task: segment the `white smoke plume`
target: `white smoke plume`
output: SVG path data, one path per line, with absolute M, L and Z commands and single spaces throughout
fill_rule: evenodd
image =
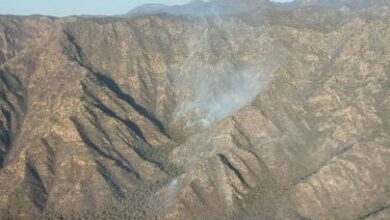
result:
M 184 80 L 192 83 L 183 83 L 186 85 L 182 92 L 185 97 L 177 109 L 176 116 L 180 119 L 185 119 L 188 126 L 198 125 L 206 127 L 213 123 L 228 117 L 241 108 L 249 104 L 257 94 L 259 94 L 264 87 L 267 81 L 265 75 L 259 71 L 257 71 L 253 68 L 236 68 L 231 65 L 224 66 L 226 67 L 215 69 L 211 68 L 203 69 L 198 67 L 196 70 L 186 75 Z

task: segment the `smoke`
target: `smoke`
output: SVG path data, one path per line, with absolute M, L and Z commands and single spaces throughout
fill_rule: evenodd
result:
M 222 120 L 230 116 L 235 112 L 251 103 L 255 96 L 257 96 L 265 86 L 267 82 L 267 77 L 259 67 L 266 68 L 264 71 L 268 71 L 274 64 L 267 59 L 240 60 L 232 49 L 232 45 L 246 45 L 248 36 L 236 33 L 245 33 L 247 28 L 252 29 L 252 26 L 246 26 L 231 19 L 224 19 L 215 13 L 213 19 L 203 21 L 206 28 L 200 27 L 194 30 L 187 42 L 188 52 L 186 58 L 182 64 L 172 68 L 169 75 L 175 92 L 177 106 L 173 115 L 176 123 L 190 127 L 205 127 Z
M 206 127 L 225 118 L 230 116 L 241 108 L 249 104 L 253 99 L 262 89 L 265 85 L 267 81 L 265 75 L 253 68 L 238 68 L 231 65 L 225 65 L 218 68 L 209 67 L 207 68 L 195 68 L 196 70 L 185 75 L 184 80 L 192 83 L 184 83 L 185 87 L 182 92 L 183 99 L 176 112 L 177 119 L 186 121 L 187 126 L 192 126 L 196 125 Z

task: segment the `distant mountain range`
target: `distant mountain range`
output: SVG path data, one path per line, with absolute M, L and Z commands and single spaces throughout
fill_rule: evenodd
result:
M 161 4 L 146 4 L 135 8 L 124 16 L 137 16 L 141 15 L 164 14 L 176 15 L 199 16 L 206 16 L 216 14 L 220 15 L 227 14 L 253 13 L 258 10 L 268 6 L 280 5 L 286 7 L 318 6 L 325 6 L 351 10 L 358 10 L 366 8 L 375 4 L 377 0 L 295 0 L 294 2 L 284 3 L 278 3 L 266 0 L 243 0 L 239 1 L 229 0 L 213 0 L 209 1 L 193 0 L 186 4 L 177 6 L 169 6 Z

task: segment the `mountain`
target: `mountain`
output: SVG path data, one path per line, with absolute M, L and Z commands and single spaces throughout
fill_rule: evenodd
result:
M 153 14 L 162 14 L 183 15 L 196 15 L 205 11 L 206 7 L 208 7 L 208 3 L 205 2 L 201 0 L 193 0 L 188 3 L 184 5 L 176 6 L 168 6 L 161 4 L 146 4 L 136 8 L 130 11 L 127 15 L 128 16 L 132 16 L 141 15 L 141 16 Z
M 218 0 L 208 1 L 196 0 L 192 0 L 186 4 L 177 6 L 168 6 L 161 4 L 149 4 L 143 5 L 132 10 L 124 16 L 129 17 L 133 17 L 149 15 L 171 15 L 193 17 L 201 17 L 224 16 L 241 15 L 250 13 L 255 15 L 260 10 L 272 4 L 273 3 L 266 0 L 244 0 L 240 1 L 226 0 Z
M 382 0 L 376 1 L 378 0 L 297 0 L 292 3 L 301 6 L 326 6 L 337 7 L 342 10 L 351 11 L 355 11 L 365 9 L 379 3 Z
M 285 220 L 325 219 L 347 220 L 351 219 L 382 220 L 390 218 L 390 17 L 389 1 L 376 1 L 350 11 L 340 10 L 340 5 L 330 2 L 326 4 L 281 4 L 251 0 L 244 1 L 216 0 L 207 2 L 195 1 L 183 6 L 148 5 L 131 12 L 129 16 L 95 17 L 0 16 L 0 219 L 244 219 Z

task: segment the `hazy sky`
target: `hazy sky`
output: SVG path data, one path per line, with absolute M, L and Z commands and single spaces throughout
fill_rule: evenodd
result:
M 190 0 L 0 0 L 0 14 L 14 14 L 21 15 L 40 14 L 60 16 L 85 14 L 106 15 L 122 14 L 139 5 L 147 3 L 161 3 L 169 5 L 176 4 L 184 4 Z M 277 1 L 290 1 L 288 0 L 274 0 Z

